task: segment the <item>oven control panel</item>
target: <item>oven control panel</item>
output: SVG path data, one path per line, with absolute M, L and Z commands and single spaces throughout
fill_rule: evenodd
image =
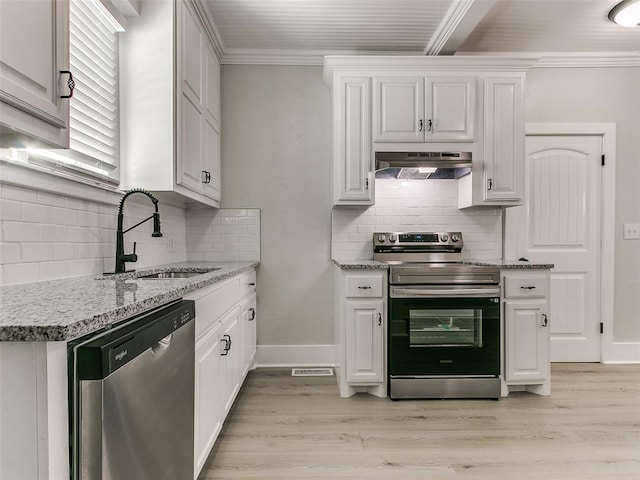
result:
M 373 234 L 373 241 L 374 247 L 380 245 L 390 246 L 417 245 L 443 246 L 450 245 L 462 246 L 463 242 L 461 232 L 377 232 Z

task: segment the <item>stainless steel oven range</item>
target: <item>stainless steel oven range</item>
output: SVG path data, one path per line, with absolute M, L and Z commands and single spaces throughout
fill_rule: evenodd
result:
M 431 398 L 500 398 L 500 272 L 498 268 L 462 264 L 463 239 L 461 232 L 384 232 L 373 234 L 374 260 L 389 262 L 388 335 L 388 357 L 389 393 L 390 399 Z

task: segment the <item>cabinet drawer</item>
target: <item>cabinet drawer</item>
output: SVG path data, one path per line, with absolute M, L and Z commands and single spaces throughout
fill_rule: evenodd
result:
M 195 334 L 196 340 L 212 326 L 216 323 L 223 314 L 239 301 L 239 283 L 237 277 L 219 284 L 215 284 L 211 287 L 203 289 L 192 294 L 185 296 L 185 299 L 191 299 L 196 301 Z
M 383 277 L 379 276 L 350 275 L 346 277 L 346 297 L 363 297 L 367 298 L 374 297 L 383 297 Z
M 527 275 L 529 276 L 518 278 L 513 278 L 505 277 L 505 298 L 532 298 L 547 297 L 547 279 L 546 275 Z
M 255 270 L 243 275 L 240 279 L 240 298 L 244 298 L 245 296 L 256 292 L 256 274 Z

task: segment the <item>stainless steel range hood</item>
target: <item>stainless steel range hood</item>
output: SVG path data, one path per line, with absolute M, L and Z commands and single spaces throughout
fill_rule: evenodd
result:
M 470 172 L 472 157 L 471 152 L 376 152 L 376 178 L 419 179 L 454 179 L 465 175 Z

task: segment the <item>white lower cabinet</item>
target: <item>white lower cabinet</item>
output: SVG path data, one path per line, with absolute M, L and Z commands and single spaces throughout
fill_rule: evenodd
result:
M 384 349 L 383 338 L 383 315 L 384 307 L 382 299 L 372 301 L 345 301 L 346 324 L 345 322 L 346 360 L 345 364 L 346 380 L 351 384 L 356 383 L 383 382 L 384 371 L 383 354 Z
M 515 271 L 503 272 L 505 336 L 505 360 L 504 377 L 506 392 L 514 390 L 524 390 L 543 395 L 550 395 L 549 329 L 548 296 L 549 272 L 537 270 L 533 273 L 529 271 Z
M 197 478 L 220 432 L 224 421 L 236 398 L 248 371 L 255 365 L 255 321 L 256 290 L 255 286 L 256 272 L 252 270 L 187 295 L 185 299 L 196 300 L 195 400 L 194 419 L 194 478 Z M 254 313 L 249 322 L 250 308 Z
M 197 342 L 195 354 L 195 407 L 194 411 L 195 423 L 195 471 L 199 472 L 204 464 L 213 445 L 221 429 L 224 417 L 223 412 L 221 391 L 219 381 L 220 372 L 222 368 L 222 359 L 223 345 L 220 340 L 221 324 L 216 323 L 205 336 Z
M 343 270 L 335 266 L 335 317 L 336 373 L 341 397 L 348 397 L 358 392 L 366 392 L 379 397 L 387 397 L 385 361 L 386 313 L 385 302 L 387 287 L 386 270 Z

